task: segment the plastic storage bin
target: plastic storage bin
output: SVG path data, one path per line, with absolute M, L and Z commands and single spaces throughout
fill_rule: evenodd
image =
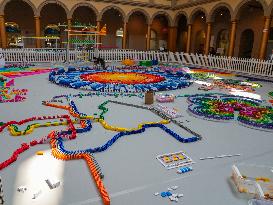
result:
M 232 168 L 232 178 L 239 192 L 244 193 L 252 194 L 254 195 L 259 199 L 273 200 L 273 168 L 268 166 L 246 165 L 248 164 L 241 164 L 237 165 L 233 165 Z

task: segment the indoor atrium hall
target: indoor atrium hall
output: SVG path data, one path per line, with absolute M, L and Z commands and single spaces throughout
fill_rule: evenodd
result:
M 167 205 L 171 204 L 204 205 L 273 205 L 273 0 L 75 0 L 0 0 L 0 205 Z

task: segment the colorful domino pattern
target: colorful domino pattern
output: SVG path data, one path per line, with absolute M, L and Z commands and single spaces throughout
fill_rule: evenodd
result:
M 62 160 L 77 160 L 81 159 L 85 160 L 88 166 L 102 199 L 103 203 L 106 205 L 110 204 L 110 198 L 102 182 L 103 175 L 99 166 L 92 154 L 93 153 L 102 152 L 108 149 L 119 139 L 123 137 L 144 132 L 146 128 L 157 127 L 161 129 L 180 142 L 185 143 L 194 142 L 200 139 L 197 137 L 185 138 L 179 135 L 164 125 L 170 122 L 167 120 L 162 120 L 159 122 L 145 122 L 140 124 L 135 128 L 125 128 L 109 125 L 104 119 L 104 115 L 108 112 L 108 108 L 106 106 L 109 101 L 104 102 L 98 107 L 101 112 L 97 118 L 79 112 L 76 105 L 69 95 L 67 97 L 68 105 L 54 104 L 57 102 L 43 102 L 44 105 L 56 108 L 67 110 L 76 119 L 72 120 L 69 115 L 46 116 L 34 117 L 17 122 L 18 121 L 12 121 L 4 123 L 0 127 L 0 133 L 6 128 L 8 128 L 11 134 L 15 136 L 27 135 L 39 127 L 48 126 L 67 125 L 67 130 L 56 132 L 58 131 L 53 131 L 48 135 L 37 140 L 34 140 L 29 143 L 22 143 L 20 148 L 14 151 L 11 157 L 7 160 L 1 163 L 0 164 L 0 170 L 8 166 L 12 163 L 16 161 L 19 155 L 34 146 L 41 144 L 50 143 L 53 156 Z M 101 146 L 84 150 L 70 151 L 64 148 L 63 140 L 72 140 L 77 137 L 77 133 L 81 133 L 89 131 L 92 129 L 92 121 L 99 123 L 106 129 L 118 132 L 109 140 Z M 55 121 L 42 124 L 36 123 L 29 126 L 24 130 L 20 131 L 18 127 L 20 125 L 34 121 L 41 120 L 50 120 L 55 120 Z M 80 124 L 79 129 L 74 126 L 75 123 Z M 57 118 L 60 121 L 56 121 Z
M 185 152 L 181 151 L 179 151 L 179 152 L 163 154 L 156 157 L 159 162 L 167 169 L 171 169 L 183 166 L 189 165 L 194 163 L 194 161 L 188 156 L 187 156 Z

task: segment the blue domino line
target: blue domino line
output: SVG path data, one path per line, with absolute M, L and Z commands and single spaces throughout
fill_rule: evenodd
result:
M 160 128 L 178 141 L 182 143 L 189 143 L 194 142 L 199 140 L 199 138 L 195 136 L 193 137 L 188 138 L 184 138 L 179 135 L 164 125 L 159 123 L 154 123 L 156 124 L 143 124 L 142 128 L 130 131 L 125 131 L 117 133 L 119 134 L 114 135 L 112 139 L 108 140 L 104 145 L 94 148 L 90 148 L 85 150 L 69 151 L 65 149 L 63 144 L 63 140 L 61 137 L 57 138 L 57 146 L 60 151 L 66 154 L 70 154 L 87 153 L 91 154 L 92 153 L 102 152 L 107 150 L 110 147 L 120 138 L 124 136 L 126 136 L 140 133 L 145 132 L 146 128 L 151 128 L 156 127 Z M 86 120 L 86 122 L 88 126 L 84 128 L 77 129 L 77 133 L 80 133 L 90 131 L 92 127 L 91 120 Z M 75 103 L 72 101 L 70 97 L 68 97 L 69 104 L 73 109 L 76 113 L 82 116 L 86 116 L 86 114 L 80 113 L 77 108 Z M 62 134 L 70 131 L 63 131 L 65 132 L 61 132 L 58 134 Z
M 83 128 L 76 128 L 76 132 L 78 133 L 82 133 L 86 132 L 91 131 L 92 127 L 92 121 L 89 119 L 85 120 L 84 120 L 86 124 L 87 125 Z M 87 115 L 83 113 L 79 113 L 75 103 L 72 101 L 70 97 L 67 97 L 67 99 L 69 103 L 69 104 L 75 112 L 81 116 L 87 116 Z M 71 134 L 73 132 L 70 130 L 66 130 L 68 131 L 63 131 L 59 132 L 59 135 Z
M 147 128 L 158 127 L 160 128 L 177 140 L 182 143 L 189 143 L 193 142 L 198 141 L 198 137 L 184 138 L 179 135 L 171 130 L 165 126 L 161 124 L 157 123 L 158 124 L 144 124 L 142 128 L 137 130 L 121 132 L 117 133 L 119 134 L 114 135 L 114 137 L 108 141 L 103 145 L 95 148 L 91 148 L 84 150 L 73 151 L 69 151 L 65 149 L 63 144 L 63 140 L 62 138 L 58 138 L 57 141 L 58 147 L 60 151 L 66 154 L 88 153 L 94 153 L 106 151 L 109 148 L 120 138 L 124 136 L 126 136 L 141 133 L 145 131 L 146 129 Z
M 82 133 L 86 132 L 91 131 L 92 127 L 92 125 L 91 120 L 84 120 L 86 124 L 87 125 L 83 128 L 76 128 L 76 133 Z M 68 131 L 62 131 L 58 132 L 59 135 L 63 135 L 70 134 L 73 132 L 70 130 L 66 130 Z

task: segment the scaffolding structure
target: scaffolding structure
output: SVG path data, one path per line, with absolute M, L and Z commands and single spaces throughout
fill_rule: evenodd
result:
M 67 57 L 66 61 L 68 64 L 70 60 L 69 55 L 70 57 L 70 45 L 75 45 L 77 50 L 79 46 L 82 46 L 82 55 L 78 57 L 80 60 L 87 61 L 89 60 L 89 56 L 87 51 L 88 50 L 83 48 L 86 47 L 91 44 L 95 52 L 95 56 L 98 56 L 98 45 L 101 45 L 98 38 L 101 36 L 105 36 L 106 34 L 106 24 L 100 31 L 99 29 L 98 31 L 96 27 L 89 27 L 77 25 L 75 26 L 71 25 L 73 26 L 70 27 L 74 29 L 66 29 L 63 31 L 67 32 L 67 41 L 62 43 L 66 44 Z M 82 29 L 80 30 L 76 29 L 78 28 Z M 66 26 L 64 25 L 59 25 L 62 26 Z

